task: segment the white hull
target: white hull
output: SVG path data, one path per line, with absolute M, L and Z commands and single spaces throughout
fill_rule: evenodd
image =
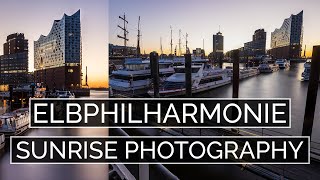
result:
M 228 81 L 225 81 L 217 83 L 210 83 L 201 85 L 195 88 L 194 86 L 192 89 L 192 93 L 194 94 L 203 92 L 217 88 L 231 83 L 231 80 L 226 80 Z M 184 87 L 183 89 L 178 89 L 170 90 L 160 91 L 159 93 L 161 98 L 162 97 L 168 97 L 181 96 L 186 95 L 186 90 Z M 147 93 L 151 96 L 153 96 L 154 92 L 151 90 Z
M 260 74 L 261 73 L 270 73 L 275 72 L 279 70 L 279 66 L 277 65 L 268 65 L 268 67 L 259 67 Z
M 260 73 L 258 69 L 253 69 L 253 68 L 251 69 L 241 69 L 239 73 L 239 78 L 240 80 L 255 76 L 259 75 L 259 73 Z M 232 70 L 228 70 L 230 71 L 226 70 L 228 71 L 228 78 L 229 76 L 232 80 L 233 79 L 233 75 Z
M 305 81 L 309 81 L 311 69 L 311 61 L 307 61 L 304 65 L 304 71 L 301 76 L 302 76 L 302 79 L 300 80 Z
M 0 150 L 2 150 L 5 146 L 5 138 L 4 134 L 0 134 Z
M 8 138 L 8 137 L 13 135 L 14 136 L 20 135 L 29 129 L 29 114 L 27 110 L 28 109 L 19 109 L 15 111 L 10 113 L 7 113 L 1 116 L 0 117 L 3 125 L 2 126 L 0 129 L 0 133 L 2 133 L 6 135 L 5 137 Z

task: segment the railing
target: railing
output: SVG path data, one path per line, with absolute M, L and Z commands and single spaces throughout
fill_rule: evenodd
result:
M 175 180 L 179 179 L 166 168 L 161 164 L 154 164 L 150 165 L 146 164 L 136 165 L 126 165 L 126 166 L 119 164 L 121 165 L 112 165 L 112 167 L 111 172 L 109 169 L 109 173 L 116 173 L 113 171 L 118 171 L 119 176 L 123 179 L 137 179 L 142 180 L 157 179 L 162 179 Z M 119 128 L 115 128 L 110 130 L 110 136 L 129 136 L 126 132 Z M 112 123 L 111 121 L 111 125 L 115 125 Z

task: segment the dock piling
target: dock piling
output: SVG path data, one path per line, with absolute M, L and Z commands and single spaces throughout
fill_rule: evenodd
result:
M 231 97 L 235 98 L 238 98 L 239 96 L 239 50 L 234 50 L 232 54 L 233 58 L 233 96 Z
M 313 50 L 311 65 L 311 69 L 309 82 L 305 110 L 304 121 L 303 125 L 302 136 L 310 136 L 312 135 L 312 131 L 314 119 L 315 110 L 316 106 L 317 95 L 319 79 L 320 67 L 320 46 L 315 46 L 314 45 Z
M 35 95 L 35 85 L 31 85 L 31 97 L 32 99 Z
M 159 58 L 158 53 L 154 52 L 151 52 L 150 55 L 151 74 L 153 81 L 154 96 L 155 98 L 159 98 L 160 97 L 159 90 L 159 81 L 160 83 L 159 74 Z
M 11 85 L 9 85 L 9 97 L 10 107 L 10 111 L 14 110 L 13 109 L 13 86 Z
M 186 97 L 192 97 L 192 63 L 191 54 L 185 54 L 185 85 L 186 93 Z

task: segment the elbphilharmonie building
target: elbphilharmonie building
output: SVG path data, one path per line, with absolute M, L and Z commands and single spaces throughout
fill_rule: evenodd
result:
M 273 32 L 271 34 L 271 50 L 270 52 L 273 57 L 278 58 L 284 58 L 291 59 L 300 58 L 301 56 L 302 47 L 303 39 L 303 12 L 302 10 L 299 14 L 295 15 L 291 15 L 290 18 L 285 19 L 281 27 L 282 28 L 277 29 Z
M 81 87 L 81 37 L 80 10 L 70 16 L 64 14 L 61 20 L 54 20 L 51 30 L 47 36 L 41 35 L 39 39 L 34 42 L 34 57 L 35 79 L 36 82 L 40 82 L 49 88 L 66 89 L 72 89 Z

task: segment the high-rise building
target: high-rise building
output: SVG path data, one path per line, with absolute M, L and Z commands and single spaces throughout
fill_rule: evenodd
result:
M 0 56 L 0 84 L 5 85 L 15 85 L 13 86 L 25 84 L 29 82 L 28 69 L 28 41 L 29 40 L 25 39 L 24 34 L 20 33 L 15 33 L 8 36 L 7 37 L 6 41 L 3 46 L 4 48 L 4 55 Z
M 214 60 L 219 60 L 223 58 L 224 44 L 224 38 L 221 32 L 220 31 L 215 35 L 213 35 L 213 56 Z
M 300 58 L 301 56 L 302 47 L 303 39 L 303 12 L 302 10 L 299 14 L 295 15 L 291 15 L 290 18 L 285 19 L 280 29 L 275 29 L 275 31 L 271 33 L 271 48 L 270 53 L 273 57 L 278 58 L 285 58 L 289 59 L 296 58 Z
M 254 57 L 264 55 L 266 54 L 266 32 L 263 30 L 265 29 L 259 29 L 255 31 L 253 36 L 252 41 L 248 42 L 244 44 L 244 56 L 246 56 L 246 58 L 251 59 Z
M 39 39 L 34 42 L 34 62 L 35 74 L 34 72 L 35 81 L 43 83 L 46 86 L 50 88 L 65 89 L 72 89 L 81 87 L 81 66 L 82 62 L 81 51 L 81 36 L 80 13 L 80 9 L 77 12 L 70 16 L 64 14 L 61 20 L 55 20 L 51 29 L 51 30 L 47 36 L 41 35 Z
M 24 34 L 20 33 L 15 33 L 8 36 L 7 35 L 6 44 L 5 42 L 3 46 L 4 48 L 4 55 L 12 54 L 17 53 L 25 52 L 28 51 L 28 41 L 29 40 L 25 39 Z
M 205 56 L 205 50 L 201 48 L 195 48 L 197 49 L 193 50 L 193 55 L 197 57 L 201 57 L 204 58 Z

